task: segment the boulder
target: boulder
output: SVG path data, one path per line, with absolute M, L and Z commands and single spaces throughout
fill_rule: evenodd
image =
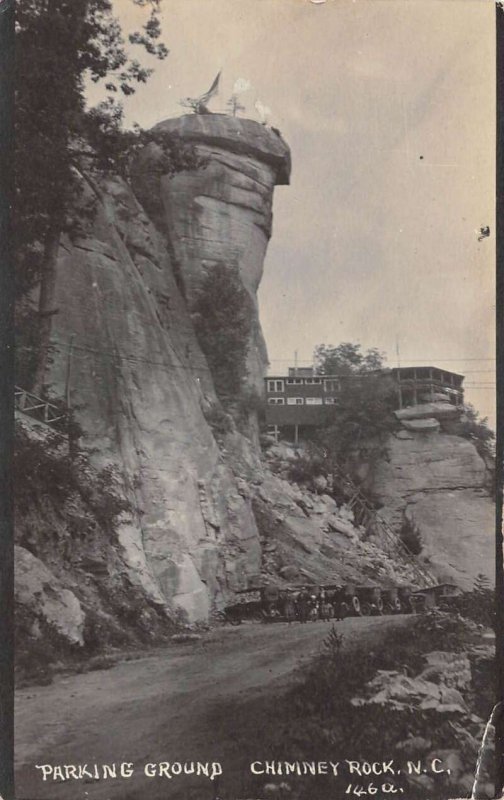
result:
M 429 403 L 419 404 L 401 409 L 394 412 L 397 419 L 401 421 L 406 420 L 412 420 L 423 419 L 433 417 L 437 419 L 443 419 L 458 418 L 462 412 L 461 408 L 442 402 Z
M 395 437 L 399 439 L 406 440 L 412 440 L 414 437 L 409 431 L 405 429 L 401 429 L 395 433 Z
M 352 698 L 352 704 L 358 706 L 370 704 L 384 705 L 399 710 L 406 710 L 412 707 L 416 707 L 420 710 L 431 710 L 443 714 L 458 714 L 465 715 L 467 710 L 463 696 L 455 689 L 436 684 L 419 676 L 413 678 L 395 671 L 378 670 L 376 676 L 366 684 L 366 698 Z
M 440 424 L 438 420 L 432 417 L 430 418 L 421 419 L 403 420 L 401 422 L 402 426 L 408 431 L 419 433 L 430 433 L 437 432 L 440 428 Z
M 63 586 L 53 573 L 45 566 L 43 562 L 23 547 L 15 545 L 14 562 L 15 584 L 15 603 L 24 608 L 33 617 L 51 628 L 69 644 L 82 646 L 84 642 L 83 635 L 85 619 L 85 614 L 78 599 L 73 592 Z
M 281 577 L 288 581 L 296 580 L 299 576 L 299 570 L 296 566 L 292 565 L 288 565 L 280 568 L 280 573 Z
M 327 479 L 324 475 L 320 475 L 313 478 L 313 485 L 315 490 L 319 493 L 323 493 L 327 489 L 328 483 Z
M 485 464 L 472 442 L 466 439 L 440 431 L 434 435 L 419 435 L 408 431 L 409 439 L 391 435 L 387 443 L 387 458 L 380 461 L 374 469 L 369 488 L 381 505 L 380 515 L 399 535 L 405 515 L 413 517 L 421 532 L 423 549 L 421 556 L 430 561 L 429 568 L 438 580 L 453 582 L 465 589 L 471 589 L 477 574 L 482 572 L 493 582 L 495 571 L 495 537 L 494 532 L 495 506 L 486 487 L 489 473 Z

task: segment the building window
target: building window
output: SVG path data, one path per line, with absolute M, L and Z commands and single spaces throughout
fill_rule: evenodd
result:
M 334 379 L 324 380 L 324 388 L 326 392 L 330 392 L 339 391 L 340 389 L 340 381 Z
M 303 385 L 304 381 L 302 378 L 290 378 L 286 380 L 287 385 Z
M 305 382 L 306 384 L 307 385 L 318 385 L 322 382 L 320 378 L 307 378 Z
M 336 398 L 334 397 L 326 397 L 325 400 L 325 404 L 330 405 L 331 405 L 335 404 L 336 400 Z
M 270 397 L 272 398 L 268 398 L 268 404 L 273 405 L 284 405 L 285 401 L 283 397 Z
M 269 379 L 268 382 L 268 392 L 284 392 L 284 380 Z
M 323 403 L 322 398 L 320 397 L 307 397 L 306 400 L 306 404 L 309 405 L 322 405 Z
M 303 405 L 305 400 L 301 397 L 288 397 L 287 400 L 287 405 Z

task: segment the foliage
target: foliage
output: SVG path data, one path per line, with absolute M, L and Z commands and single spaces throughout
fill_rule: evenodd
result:
M 242 387 L 239 395 L 230 410 L 236 422 L 238 428 L 245 436 L 250 433 L 249 426 L 252 419 L 257 420 L 259 425 L 264 424 L 265 412 L 264 398 L 259 393 L 255 387 L 245 384 Z
M 123 109 L 108 98 L 87 112 L 83 129 L 86 141 L 91 149 L 82 153 L 88 156 L 87 166 L 102 173 L 115 173 L 129 180 L 131 172 L 131 165 L 138 153 L 148 144 L 152 143 L 158 147 L 160 156 L 156 161 L 154 169 L 155 176 L 171 176 L 182 170 L 189 170 L 206 165 L 205 158 L 197 156 L 193 146 L 183 141 L 177 134 L 160 131 L 146 131 L 136 125 L 130 130 L 123 130 Z
M 493 460 L 495 457 L 495 434 L 489 427 L 487 417 L 481 418 L 479 414 L 471 404 L 467 404 L 464 409 L 465 421 L 461 423 L 461 430 L 460 435 L 473 441 L 478 452 L 483 458 Z
M 420 528 L 418 526 L 415 522 L 408 517 L 404 516 L 400 532 L 400 538 L 411 554 L 418 555 L 421 553 L 423 546 Z
M 142 67 L 139 62 L 128 55 L 119 23 L 113 15 L 111 0 L 20 0 L 17 7 L 16 50 L 17 93 L 16 104 L 16 228 L 19 292 L 24 293 L 39 277 L 43 255 L 43 242 L 52 223 L 65 230 L 69 206 L 81 189 L 76 172 L 78 145 L 92 128 L 97 112 L 88 113 L 85 106 L 85 81 L 97 82 L 105 79 L 108 98 L 100 113 L 102 130 L 108 120 L 112 137 L 116 135 L 122 115 L 121 105 L 116 99 L 117 94 L 129 95 L 135 91 L 135 85 L 146 81 L 152 70 Z M 152 0 L 150 16 L 142 32 L 132 35 L 131 41 L 142 46 L 156 58 L 165 58 L 167 49 L 157 42 L 160 35 L 158 0 Z M 137 5 L 147 5 L 144 1 L 135 0 Z
M 421 710 L 417 708 L 397 710 L 390 704 L 368 704 L 361 706 L 352 704 L 352 699 L 365 694 L 365 685 L 381 670 L 390 670 L 414 676 L 425 667 L 424 653 L 438 649 L 459 652 L 466 650 L 472 636 L 466 622 L 452 615 L 437 613 L 411 617 L 411 624 L 398 626 L 385 632 L 379 640 L 356 647 L 333 627 L 326 639 L 321 653 L 304 672 L 300 682 L 268 709 L 272 723 L 266 727 L 262 721 L 264 752 L 268 753 L 268 759 L 292 761 L 328 760 L 338 753 L 350 758 L 357 753 L 359 761 L 388 761 L 394 753 L 399 753 L 398 744 L 407 741 L 426 741 L 426 754 L 432 740 L 432 731 L 436 730 L 436 745 L 438 749 L 461 749 L 460 736 L 451 716 L 442 717 L 433 709 Z M 316 796 L 320 800 L 333 798 L 340 788 L 331 777 L 311 776 L 306 779 L 296 779 L 291 796 L 301 800 Z M 424 788 L 415 789 L 397 777 L 394 783 L 402 786 L 407 798 L 426 797 Z M 439 785 L 430 797 L 446 797 L 446 786 Z
M 299 484 L 311 484 L 314 478 L 327 475 L 327 466 L 322 457 L 312 450 L 309 452 L 289 461 L 287 472 L 288 479 Z
M 237 406 L 239 415 L 245 418 L 250 414 L 254 413 L 261 417 L 264 413 L 264 399 L 255 387 L 243 386 L 237 401 Z
M 362 353 L 361 344 L 345 342 L 337 346 L 321 344 L 316 347 L 314 353 L 314 362 L 317 373 L 323 375 L 338 375 L 341 379 L 327 423 L 318 430 L 316 439 L 328 458 L 328 463 L 332 462 L 344 468 L 348 467 L 350 460 L 356 455 L 371 461 L 383 455 L 384 444 L 389 434 L 398 426 L 392 414 L 396 403 L 395 388 L 391 378 L 382 370 L 386 355 L 373 347 Z
M 450 607 L 454 610 L 458 611 L 464 618 L 469 619 L 478 624 L 493 629 L 495 626 L 495 608 L 496 598 L 495 593 L 487 577 L 480 573 L 476 578 L 472 590 L 450 600 Z
M 213 405 L 203 410 L 203 414 L 205 419 L 216 434 L 224 435 L 232 431 L 232 422 L 229 414 L 224 410 L 220 404 L 213 404 Z
M 206 356 L 212 375 L 216 391 L 222 402 L 227 405 L 238 399 L 242 393 L 246 374 L 246 361 L 252 322 L 251 298 L 242 286 L 236 271 L 219 262 L 211 268 L 202 283 L 193 307 L 193 319 L 197 336 L 201 347 Z
M 110 533 L 114 533 L 121 515 L 132 512 L 133 508 L 125 493 L 117 467 L 110 465 L 100 470 L 95 469 L 90 463 L 87 455 L 80 450 L 76 457 L 69 454 L 64 437 L 54 432 L 40 439 L 35 438 L 27 433 L 20 425 L 16 429 L 13 466 L 14 503 L 17 508 L 34 507 L 43 499 L 51 498 L 55 507 L 63 509 L 65 502 L 76 494 L 80 496 L 99 524 Z
M 384 353 L 375 348 L 368 349 L 365 353 L 361 351 L 361 344 L 345 342 L 337 346 L 321 344 L 315 347 L 313 358 L 316 373 L 322 375 L 353 375 L 362 374 L 383 368 L 386 357 Z
M 14 327 L 14 334 L 16 343 L 15 352 L 15 384 L 21 387 L 32 387 L 37 365 L 38 319 L 37 310 L 27 297 L 21 297 L 17 305 Z
M 129 53 L 139 46 L 150 59 L 164 59 L 169 51 L 159 40 L 161 33 L 159 18 L 161 0 L 131 0 L 134 4 L 150 10 L 142 30 L 131 33 L 127 44 L 113 11 L 113 0 L 19 0 L 17 5 L 16 54 L 17 89 L 15 131 L 15 177 L 16 209 L 14 233 L 16 258 L 16 294 L 18 298 L 38 297 L 30 315 L 18 309 L 18 344 L 21 348 L 17 363 L 17 380 L 25 387 L 43 394 L 51 346 L 52 318 L 55 312 L 56 263 L 62 234 L 82 234 L 83 224 L 95 213 L 96 203 L 83 200 L 84 173 L 89 183 L 93 171 L 114 171 L 127 176 L 130 155 L 150 138 L 137 127 L 132 131 L 123 131 L 123 110 L 119 97 L 130 95 L 151 76 L 152 68 L 144 66 Z M 163 169 L 169 174 L 194 165 L 194 151 L 165 133 L 154 136 L 161 148 Z M 106 97 L 96 108 L 86 107 L 86 84 L 101 83 Z
M 392 412 L 395 406 L 395 388 L 389 376 L 377 374 L 368 376 L 359 380 L 351 379 L 344 381 L 331 409 L 331 415 L 326 425 L 318 431 L 318 442 L 326 448 L 331 458 L 343 466 L 350 460 L 353 454 L 360 454 L 370 461 L 382 455 L 385 443 L 390 433 L 398 427 Z

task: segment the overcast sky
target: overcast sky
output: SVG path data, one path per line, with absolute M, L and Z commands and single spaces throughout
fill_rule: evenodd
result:
M 389 364 L 397 364 L 396 345 L 398 341 L 401 363 L 434 364 L 466 374 L 467 398 L 495 421 L 494 274 L 495 4 L 481 0 L 277 0 L 164 0 L 163 33 L 170 53 L 165 62 L 156 62 L 156 74 L 127 104 L 127 118 L 147 127 L 165 118 L 185 113 L 177 101 L 206 91 L 219 69 L 223 70 L 220 94 L 209 107 L 222 112 L 238 77 L 251 82 L 251 89 L 241 96 L 248 117 L 259 118 L 253 106 L 257 99 L 271 109 L 270 123 L 279 128 L 292 150 L 292 185 L 275 189 L 274 225 L 259 296 L 260 314 L 273 372 L 283 373 L 298 351 L 299 363 L 310 360 L 315 344 L 355 341 L 387 351 Z M 126 30 L 146 13 L 125 0 L 116 3 Z M 492 236 L 478 243 L 477 230 L 489 224 Z

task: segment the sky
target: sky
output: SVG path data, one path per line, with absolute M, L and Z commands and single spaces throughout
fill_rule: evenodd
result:
M 155 62 L 155 75 L 126 104 L 126 120 L 146 127 L 186 112 L 179 99 L 203 93 L 222 68 L 220 91 L 209 109 L 223 112 L 238 77 L 250 82 L 250 89 L 239 96 L 247 117 L 260 119 L 254 106 L 257 99 L 272 110 L 268 121 L 279 129 L 292 150 L 292 184 L 275 188 L 273 230 L 259 294 L 260 316 L 273 373 L 284 373 L 298 353 L 298 364 L 310 363 L 315 345 L 349 341 L 386 351 L 389 365 L 434 364 L 466 375 L 466 398 L 495 424 L 495 223 L 495 8 L 488 0 L 228 0 L 163 0 L 163 39 L 171 52 L 165 62 Z M 127 32 L 148 13 L 126 0 L 116 0 L 117 11 Z M 490 225 L 491 236 L 478 242 L 479 227 Z

